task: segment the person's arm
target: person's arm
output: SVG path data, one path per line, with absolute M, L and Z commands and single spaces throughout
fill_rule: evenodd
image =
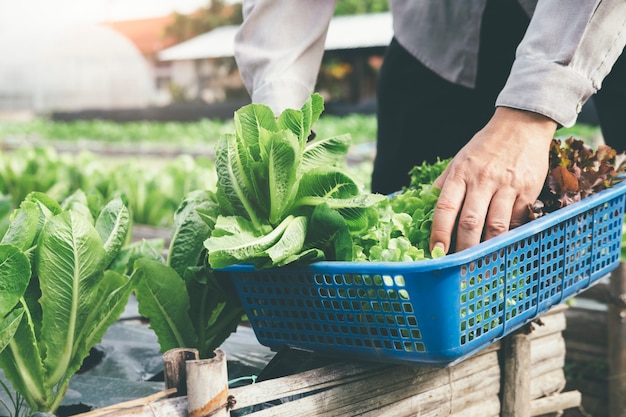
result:
M 327 30 L 334 11 L 336 0 L 243 0 L 244 21 L 235 38 L 235 58 L 243 80 L 253 102 L 268 105 L 277 114 L 288 108 L 299 108 L 313 92 L 322 59 Z
M 437 246 L 448 252 L 452 249 L 458 251 L 471 247 L 482 241 L 498 235 L 525 222 L 528 217 L 528 204 L 533 203 L 541 191 L 548 169 L 549 147 L 557 126 L 556 121 L 539 114 L 499 106 L 488 124 L 471 139 L 452 160 L 442 175 L 433 184 L 442 190 L 434 213 L 431 235 L 431 248 Z M 454 243 L 451 237 L 456 233 Z
M 528 218 L 528 205 L 533 203 L 539 195 L 547 174 L 549 146 L 558 125 L 572 126 L 582 106 L 601 86 L 601 82 L 621 53 L 626 43 L 626 0 L 539 0 L 525 36 L 519 47 L 509 78 L 496 103 L 497 108 L 492 118 L 453 159 L 444 173 L 434 183 L 442 189 L 434 215 L 431 236 L 431 247 L 442 247 L 447 253 L 451 248 L 457 251 L 468 248 L 526 222 Z
M 525 36 L 518 48 L 508 81 L 497 100 L 496 105 L 536 112 L 548 116 L 563 126 L 573 126 L 584 103 L 600 88 L 602 82 L 623 50 L 626 43 L 626 0 L 539 0 Z

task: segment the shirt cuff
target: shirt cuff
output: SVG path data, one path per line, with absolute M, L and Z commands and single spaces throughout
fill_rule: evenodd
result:
M 552 62 L 543 62 L 524 59 L 517 59 L 513 65 L 507 82 L 496 101 L 496 105 L 534 112 L 547 116 L 563 126 L 569 127 L 574 125 L 583 105 L 596 91 L 591 82 L 568 67 Z

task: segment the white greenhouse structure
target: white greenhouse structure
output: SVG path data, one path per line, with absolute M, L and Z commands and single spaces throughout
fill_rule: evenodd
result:
M 74 24 L 52 27 L 38 26 L 37 28 L 20 26 L 0 28 L 0 112 L 24 112 L 43 113 L 55 111 L 73 111 L 85 109 L 113 109 L 143 107 L 149 105 L 154 96 L 154 82 L 149 67 L 139 51 L 127 38 L 110 28 L 95 24 Z

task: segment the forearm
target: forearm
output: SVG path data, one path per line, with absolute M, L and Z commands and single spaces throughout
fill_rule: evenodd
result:
M 497 100 L 497 105 L 535 112 L 547 116 L 565 127 L 574 124 L 582 106 L 601 86 L 602 81 L 626 45 L 626 0 L 539 0 L 526 34 L 520 45 L 507 83 Z
M 254 102 L 269 105 L 277 114 L 286 108 L 300 108 L 313 91 L 322 59 L 328 25 L 333 14 L 336 0 L 243 0 L 244 21 L 236 37 L 235 44 L 235 56 L 243 81 Z

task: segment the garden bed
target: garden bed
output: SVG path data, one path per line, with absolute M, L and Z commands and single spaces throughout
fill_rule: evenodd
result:
M 109 416 L 185 416 L 192 415 L 235 416 L 240 415 L 259 416 L 289 416 L 296 415 L 346 417 L 358 415 L 431 416 L 485 417 L 510 415 L 523 416 L 558 415 L 563 409 L 580 406 L 580 394 L 575 391 L 563 392 L 565 381 L 563 369 L 565 347 L 562 332 L 565 327 L 564 305 L 559 305 L 520 332 L 503 339 L 466 361 L 446 368 L 394 366 L 372 362 L 339 361 L 335 358 L 290 349 L 279 352 L 266 366 L 256 383 L 229 388 L 223 374 L 226 365 L 218 356 L 212 360 L 187 360 L 182 362 L 185 367 L 185 391 L 187 395 L 167 398 L 168 390 L 160 397 L 147 397 L 144 403 L 117 404 L 112 407 L 83 414 L 82 417 Z M 177 381 L 170 381 L 169 386 L 176 386 Z

